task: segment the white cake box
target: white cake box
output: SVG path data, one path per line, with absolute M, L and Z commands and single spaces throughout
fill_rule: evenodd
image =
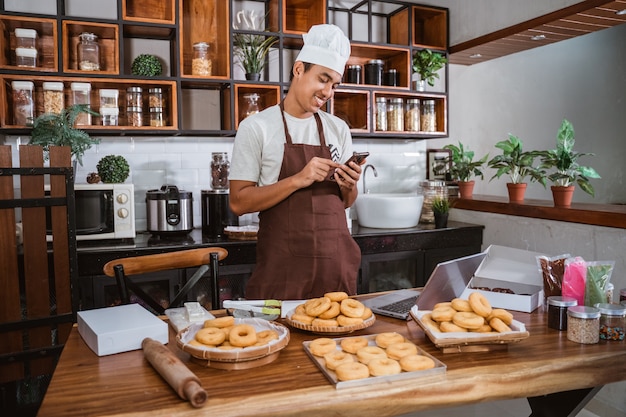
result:
M 138 304 L 131 304 L 77 312 L 78 329 L 79 333 L 88 346 L 99 356 L 108 355 L 128 351 L 140 349 L 142 341 L 148 337 L 158 341 L 164 344 L 168 343 L 168 327 L 166 322 L 160 319 Z
M 530 313 L 543 303 L 543 279 L 537 263 L 536 257 L 544 254 L 514 248 L 492 245 L 486 249 L 487 255 L 478 268 L 460 297 L 466 299 L 471 292 L 478 291 L 486 297 L 493 307 Z M 509 289 L 516 294 L 512 294 L 476 289 L 481 287 L 492 289 Z

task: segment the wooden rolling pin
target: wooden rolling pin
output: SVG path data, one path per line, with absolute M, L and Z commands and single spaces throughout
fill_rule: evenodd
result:
M 192 406 L 198 408 L 202 407 L 208 398 L 208 393 L 201 387 L 201 382 L 197 376 L 187 368 L 187 366 L 179 359 L 165 346 L 161 343 L 150 338 L 145 338 L 142 342 L 142 347 L 145 357 L 155 369 L 168 383 L 182 399 L 190 401 Z

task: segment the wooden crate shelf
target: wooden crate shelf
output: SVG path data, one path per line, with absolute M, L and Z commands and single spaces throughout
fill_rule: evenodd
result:
M 365 90 L 354 90 L 342 89 L 336 91 L 333 99 L 331 103 L 330 112 L 336 116 L 342 119 L 346 122 L 353 133 L 360 132 L 369 132 L 371 129 L 370 92 Z
M 91 74 L 120 75 L 119 38 L 119 26 L 115 24 L 100 23 L 66 20 L 63 23 L 63 71 L 67 73 L 76 73 L 88 76 Z M 80 41 L 79 37 L 82 32 L 94 33 L 98 38 L 98 42 L 100 54 L 100 71 L 81 71 L 78 66 L 78 56 L 77 47 Z
M 413 45 L 418 46 L 443 50 L 447 50 L 448 44 L 448 19 L 447 10 L 421 6 L 413 6 Z
M 52 19 L 23 17 L 15 16 L 0 16 L 0 68 L 19 71 L 24 70 L 58 72 L 58 62 L 57 55 L 58 45 L 57 26 L 56 21 Z M 16 40 L 14 34 L 16 28 L 32 29 L 36 30 L 38 35 L 36 44 L 38 53 L 37 64 L 37 68 L 25 68 L 16 66 L 15 56 Z
M 235 84 L 234 89 L 236 100 L 235 111 L 236 129 L 238 128 L 239 124 L 245 117 L 245 113 L 247 105 L 246 99 L 243 97 L 247 94 L 255 93 L 259 95 L 258 105 L 260 111 L 266 108 L 279 103 L 280 99 L 280 90 L 279 86 L 273 85 L 247 84 Z
M 124 20 L 143 22 L 148 22 L 174 24 L 175 22 L 175 0 L 123 0 L 122 5 L 122 12 Z
M 270 0 L 269 9 L 269 17 L 270 31 L 294 34 L 299 34 L 306 33 L 312 25 L 327 23 L 326 18 L 326 13 L 328 5 L 328 0 L 283 0 L 282 19 L 283 27 L 279 28 L 279 0 Z
M 381 59 L 384 63 L 384 69 L 387 70 L 392 68 L 397 70 L 399 87 L 410 88 L 411 67 L 411 58 L 409 49 L 405 48 L 396 48 L 362 44 L 352 44 L 352 52 L 347 65 L 361 65 L 365 73 L 365 65 L 369 60 L 376 59 Z M 365 80 L 363 75 L 362 80 Z

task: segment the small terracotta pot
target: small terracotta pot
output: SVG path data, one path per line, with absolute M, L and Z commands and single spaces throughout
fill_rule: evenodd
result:
M 509 203 L 520 203 L 524 201 L 525 193 L 527 187 L 527 183 L 507 183 L 507 187 L 509 196 Z
M 561 186 L 551 186 L 553 197 L 554 205 L 555 207 L 568 208 L 571 206 L 571 202 L 572 200 L 575 187 L 572 185 L 567 187 Z
M 469 181 L 459 181 L 457 182 L 459 189 L 459 194 L 460 198 L 465 199 L 472 199 L 473 197 L 473 191 L 475 183 L 474 179 Z

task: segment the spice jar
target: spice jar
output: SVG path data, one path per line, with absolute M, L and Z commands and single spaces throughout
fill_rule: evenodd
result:
M 599 303 L 594 306 L 600 310 L 600 319 L 599 336 L 601 340 L 617 341 L 621 341 L 625 339 L 626 323 L 626 308 L 625 306 L 608 303 Z
M 420 129 L 420 112 L 419 99 L 414 98 L 410 98 L 405 102 L 407 102 L 406 106 L 405 119 L 404 127 L 406 131 L 413 132 L 418 132 Z
M 198 42 L 193 45 L 194 52 L 192 62 L 192 75 L 208 76 L 212 76 L 212 61 L 209 55 L 209 44 L 205 42 Z
M 421 115 L 420 119 L 421 127 L 421 131 L 426 132 L 436 132 L 437 128 L 436 124 L 435 101 L 433 100 L 423 100 L 421 106 Z
M 212 152 L 211 172 L 212 188 L 215 189 L 227 189 L 230 163 L 229 165 L 228 154 L 225 152 Z
M 76 83 L 71 83 L 70 87 L 72 94 L 72 105 L 85 105 L 89 106 L 91 101 L 90 99 L 91 85 L 90 83 L 82 83 L 74 82 Z M 76 125 L 91 125 L 91 114 L 82 112 L 77 115 L 75 122 Z
M 97 42 L 97 35 L 92 33 L 84 32 L 79 35 L 79 42 L 77 47 L 78 57 L 78 68 L 83 71 L 99 71 L 100 67 L 99 46 Z
M 548 327 L 557 330 L 567 330 L 567 314 L 568 308 L 577 305 L 577 300 L 571 297 L 557 296 L 551 296 L 547 298 L 548 308 Z
M 365 65 L 365 84 L 377 85 L 381 85 L 382 83 L 383 70 L 384 62 L 379 59 L 374 59 L 368 61 Z
M 386 86 L 398 86 L 398 77 L 397 70 L 395 69 L 388 69 L 390 70 L 384 72 L 383 77 L 385 87 Z
M 143 126 L 143 115 L 142 108 L 133 106 L 134 107 L 127 107 L 127 122 L 128 126 L 139 127 Z
M 43 99 L 44 113 L 48 113 L 59 114 L 63 110 L 65 106 L 64 101 L 64 86 L 62 82 L 45 82 L 42 84 L 43 90 Z
M 15 48 L 16 60 L 16 65 L 19 67 L 28 67 L 33 68 L 37 66 L 37 55 L 38 53 L 36 49 L 30 48 Z
M 26 125 L 32 122 L 34 117 L 33 82 L 29 81 L 14 81 L 11 83 L 13 104 L 13 121 L 15 125 Z
M 361 65 L 350 65 L 347 67 L 346 74 L 346 78 L 345 83 L 360 84 L 361 82 L 361 77 L 362 69 Z
M 420 219 L 420 223 L 434 223 L 434 213 L 432 207 L 433 200 L 437 197 L 440 198 L 448 198 L 448 189 L 445 181 L 437 181 L 427 180 L 420 183 L 424 199 Z
M 244 118 L 257 113 L 259 112 L 259 108 L 258 103 L 259 95 L 256 93 L 251 93 L 247 94 L 244 94 L 243 97 L 247 104 L 244 113 Z
M 16 44 L 15 43 L 15 48 L 23 48 L 36 49 L 37 31 L 33 29 L 20 28 L 16 28 L 14 32 Z
M 376 97 L 376 125 L 375 127 L 377 131 L 387 131 L 387 102 L 386 98 L 382 97 Z
M 147 91 L 149 91 L 149 107 L 152 108 L 159 108 L 163 109 L 164 105 L 162 89 L 163 88 L 157 87 L 153 88 L 151 88 Z
M 151 107 L 149 111 L 150 113 L 150 126 L 155 127 L 161 127 L 165 126 L 165 121 L 163 112 L 163 108 L 157 107 Z
M 387 131 L 404 131 L 404 102 L 402 98 L 390 98 L 389 100 L 387 112 Z
M 600 312 L 598 308 L 585 306 L 574 306 L 568 308 L 567 335 L 568 340 L 578 343 L 585 344 L 594 344 L 599 342 Z
M 142 108 L 143 104 L 142 97 L 142 87 L 133 86 L 128 88 L 126 94 L 126 103 L 127 107 L 137 107 Z

